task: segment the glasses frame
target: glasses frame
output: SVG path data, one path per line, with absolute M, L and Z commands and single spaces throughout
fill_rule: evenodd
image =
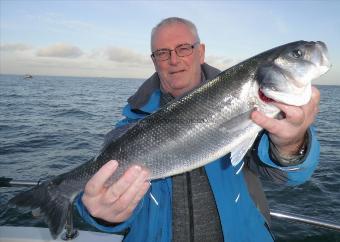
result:
M 165 48 L 155 50 L 151 55 L 151 58 L 155 59 L 157 61 L 166 61 L 170 59 L 171 57 L 171 52 L 174 51 L 178 57 L 182 57 L 189 56 L 193 53 L 193 49 L 194 49 L 196 45 L 200 43 L 199 41 L 196 42 L 192 44 L 186 43 L 181 44 L 177 46 L 173 49 L 169 49 Z M 191 48 L 191 53 L 187 55 L 179 55 L 177 51 L 177 49 L 184 45 L 189 45 L 187 46 Z M 159 51 L 168 51 L 168 58 L 166 59 L 158 59 L 155 54 L 156 53 Z

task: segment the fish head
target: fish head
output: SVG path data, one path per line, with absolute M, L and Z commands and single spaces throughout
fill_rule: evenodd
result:
M 311 95 L 311 81 L 325 73 L 329 70 L 331 66 L 328 55 L 327 47 L 323 42 L 319 41 L 314 42 L 298 41 L 277 48 L 272 51 L 272 54 L 266 63 L 260 66 L 257 73 L 257 79 L 259 87 L 260 98 L 265 101 L 273 100 L 279 102 L 291 105 L 300 106 L 304 105 L 309 102 Z

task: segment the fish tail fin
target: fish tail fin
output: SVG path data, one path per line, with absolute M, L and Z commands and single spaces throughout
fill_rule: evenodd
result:
M 53 238 L 56 239 L 63 229 L 67 218 L 68 210 L 72 204 L 72 197 L 68 197 L 63 193 L 62 193 L 55 180 L 51 180 L 38 185 L 30 190 L 20 193 L 14 197 L 9 201 L 9 205 L 13 206 L 26 207 L 33 209 L 39 208 L 45 219 L 49 227 L 50 232 Z

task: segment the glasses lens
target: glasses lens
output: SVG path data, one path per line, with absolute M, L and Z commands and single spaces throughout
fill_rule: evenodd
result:
M 188 44 L 185 44 L 178 46 L 175 50 L 178 56 L 182 57 L 187 56 L 192 54 L 193 50 L 193 45 Z
M 170 55 L 169 50 L 159 50 L 157 51 L 156 51 L 153 53 L 154 57 L 158 60 L 166 60 L 168 59 Z

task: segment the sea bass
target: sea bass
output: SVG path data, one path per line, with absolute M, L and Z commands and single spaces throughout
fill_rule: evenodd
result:
M 154 113 L 126 128 L 117 128 L 96 157 L 74 169 L 41 184 L 28 191 L 22 192 L 10 200 L 10 204 L 33 208 L 39 208 L 44 214 L 52 235 L 55 239 L 64 226 L 68 209 L 77 195 L 81 192 L 89 179 L 108 161 L 114 159 L 120 162 L 117 170 L 108 182 L 110 184 L 117 180 L 132 164 L 137 164 L 149 169 L 151 173 L 151 180 L 172 176 L 181 173 L 203 166 L 231 152 L 231 164 L 242 168 L 242 158 L 253 143 L 261 128 L 250 120 L 250 113 L 256 108 L 270 117 L 275 117 L 280 111 L 270 100 L 281 102 L 291 105 L 301 106 L 309 102 L 311 95 L 311 80 L 316 78 L 325 73 L 330 67 L 326 45 L 322 42 L 314 42 L 298 41 L 274 48 L 246 60 L 222 72 L 215 78 L 203 84 L 189 93 L 169 103 Z

